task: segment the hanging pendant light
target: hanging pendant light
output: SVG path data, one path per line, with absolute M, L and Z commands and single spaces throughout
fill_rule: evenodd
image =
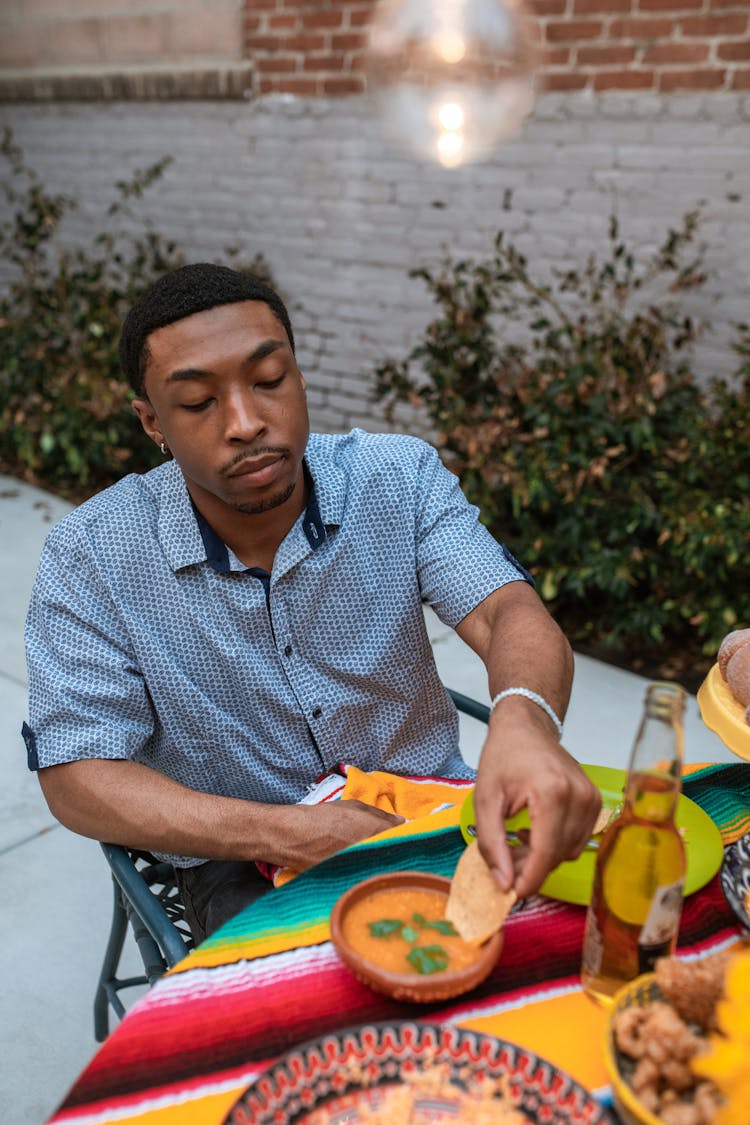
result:
M 369 90 L 387 139 L 419 158 L 452 167 L 485 158 L 501 142 L 515 135 L 533 106 L 535 56 L 527 17 L 520 0 L 380 0 L 373 17 L 366 66 Z

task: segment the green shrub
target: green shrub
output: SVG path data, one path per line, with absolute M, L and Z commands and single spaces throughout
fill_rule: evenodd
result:
M 60 224 L 77 205 L 75 199 L 46 191 L 34 170 L 25 166 L 22 152 L 6 128 L 0 148 L 9 173 L 0 186 L 7 202 L 0 225 L 0 251 L 14 269 L 7 291 L 0 295 L 0 470 L 76 500 L 92 494 L 130 472 L 144 472 L 162 460 L 161 454 L 143 433 L 130 405 L 133 396 L 119 369 L 117 346 L 121 321 L 136 296 L 162 274 L 183 263 L 183 255 L 175 243 L 159 235 L 147 220 L 140 223 L 134 207 L 171 161 L 168 157 L 116 184 L 116 197 L 108 210 L 107 230 L 93 234 L 89 246 L 64 250 L 59 241 Z M 248 268 L 268 279 L 268 269 L 259 257 Z
M 376 371 L 376 398 L 383 400 L 390 421 L 400 401 L 425 408 L 446 458 L 492 531 L 514 547 L 537 579 L 540 593 L 573 641 L 621 652 L 714 654 L 723 635 L 739 621 L 750 625 L 750 337 L 745 329 L 736 348 L 745 360 L 732 384 L 716 381 L 704 389 L 695 382 L 686 360 L 698 328 L 680 308 L 680 297 L 705 281 L 701 251 L 694 248 L 700 215 L 690 212 L 645 264 L 638 265 L 611 218 L 607 254 L 541 284 L 533 278 L 525 260 L 499 233 L 492 258 L 481 262 L 445 260 L 437 270 L 416 269 L 440 309 L 405 359 L 384 361 Z

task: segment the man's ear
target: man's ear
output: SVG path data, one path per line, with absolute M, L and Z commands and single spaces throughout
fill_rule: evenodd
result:
M 135 398 L 132 402 L 132 406 L 134 411 L 138 417 L 144 431 L 158 446 L 164 441 L 153 406 L 147 398 Z

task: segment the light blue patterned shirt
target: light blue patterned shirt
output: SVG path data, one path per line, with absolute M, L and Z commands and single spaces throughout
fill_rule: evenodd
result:
M 246 568 L 196 514 L 177 463 L 170 462 L 142 476 L 130 475 L 70 513 L 48 534 L 34 587 L 26 626 L 30 720 L 24 731 L 31 770 L 81 758 L 134 759 L 196 790 L 272 803 L 296 803 L 317 778 L 344 760 L 366 770 L 457 777 L 473 776 L 459 755 L 457 712 L 438 677 L 421 607 L 428 604 L 452 627 L 502 584 L 529 577 L 505 548 L 491 537 L 432 447 L 416 438 L 354 431 L 347 435 L 311 435 L 304 458 L 312 485 L 308 507 L 278 548 L 270 578 Z

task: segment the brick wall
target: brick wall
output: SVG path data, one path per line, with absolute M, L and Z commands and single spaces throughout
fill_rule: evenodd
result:
M 388 428 L 370 397 L 374 366 L 388 355 L 403 355 L 435 312 L 422 283 L 408 276 L 411 268 L 438 262 L 447 247 L 454 256 L 486 257 L 498 230 L 503 229 L 542 281 L 605 247 L 608 214 L 616 210 L 628 244 L 639 256 L 649 252 L 699 199 L 706 200 L 703 228 L 709 279 L 704 290 L 680 296 L 682 310 L 707 324 L 693 363 L 702 380 L 736 371 L 739 359 L 730 349 L 734 322 L 748 319 L 750 301 L 750 96 L 736 93 L 655 94 L 558 92 L 542 95 L 520 137 L 498 149 L 487 162 L 450 171 L 420 163 L 388 148 L 372 121 L 365 98 L 271 96 L 250 101 L 19 105 L 0 107 L 46 187 L 74 195 L 82 204 L 65 229 L 66 241 L 86 243 L 105 223 L 114 181 L 169 153 L 175 162 L 137 207 L 163 233 L 178 240 L 190 260 L 221 259 L 228 244 L 238 246 L 245 261 L 262 251 L 290 307 L 301 365 L 308 379 L 313 426 L 336 432 L 357 424 L 373 430 Z
M 540 47 L 540 81 L 544 90 L 640 90 L 645 91 L 750 90 L 750 0 L 528 0 L 533 18 L 533 34 Z M 364 91 L 363 57 L 374 0 L 245 0 L 245 52 L 257 70 L 257 92 L 286 92 L 301 95 L 342 95 Z
M 143 204 L 160 231 L 180 242 L 189 258 L 221 258 L 227 245 L 238 245 L 246 260 L 262 251 L 291 307 L 316 428 L 337 431 L 355 424 L 384 429 L 385 423 L 370 397 L 374 364 L 408 349 L 434 310 L 421 284 L 409 278 L 410 268 L 437 262 L 446 246 L 455 255 L 486 256 L 499 229 L 504 229 L 541 278 L 603 248 L 608 215 L 616 210 L 630 246 L 643 255 L 699 200 L 705 200 L 704 238 L 710 275 L 706 290 L 683 297 L 684 310 L 707 324 L 694 360 L 699 378 L 732 374 L 739 362 L 730 347 L 737 321 L 747 320 L 750 301 L 750 0 L 536 0 L 538 36 L 544 52 L 544 88 L 521 135 L 480 164 L 450 171 L 413 161 L 386 146 L 362 96 L 362 57 L 372 0 L 0 0 L 0 124 L 8 123 L 47 188 L 76 196 L 81 209 L 65 229 L 65 241 L 84 243 L 104 224 L 115 181 L 169 153 L 175 162 Z M 61 82 L 38 78 L 38 68 L 62 66 L 53 45 L 91 43 L 81 32 L 96 23 L 97 63 L 67 62 L 70 73 Z M 237 58 L 221 70 L 219 40 L 189 30 L 189 20 L 212 12 L 217 21 L 235 19 Z M 226 77 L 212 86 L 210 58 L 201 72 L 195 51 L 214 52 L 215 73 Z M 18 33 L 10 63 L 7 30 Z M 9 264 L 0 262 L 0 285 L 10 277 Z
M 717 91 L 750 89 L 750 0 L 530 0 L 535 36 L 541 48 L 541 84 L 547 90 Z M 365 82 L 362 70 L 367 28 L 374 7 L 373 0 L 245 0 L 245 52 L 258 69 L 257 92 L 286 92 L 303 95 L 337 95 L 364 92 Z
M 197 60 L 222 62 L 241 59 L 242 55 L 242 0 L 63 0 L 3 0 L 0 4 L 0 69 L 19 68 L 49 69 L 117 67 L 170 62 L 182 64 Z
M 70 69 L 236 61 L 245 58 L 255 65 L 255 93 L 289 93 L 304 96 L 343 96 L 364 92 L 363 59 L 375 0 L 64 0 L 4 0 L 0 7 L 0 69 Z M 533 31 L 540 47 L 540 86 L 551 91 L 631 90 L 649 92 L 750 90 L 750 0 L 528 0 L 533 16 Z

